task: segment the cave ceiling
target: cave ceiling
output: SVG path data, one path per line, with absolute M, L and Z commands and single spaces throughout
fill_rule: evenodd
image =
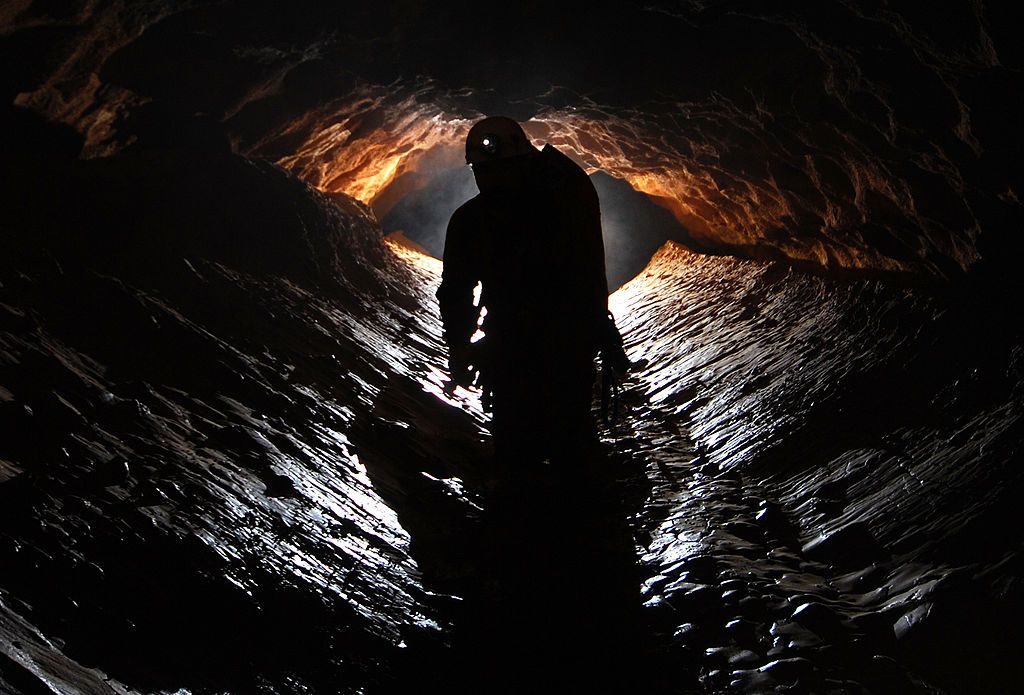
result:
M 782 259 L 823 269 L 871 271 L 929 278 L 955 278 L 989 257 L 999 257 L 1020 233 L 1020 49 L 1007 14 L 987 2 L 957 2 L 919 8 L 886 2 L 757 2 L 688 0 L 635 3 L 464 3 L 180 2 L 156 2 L 11 2 L 0 11 L 8 97 L 18 106 L 73 126 L 83 137 L 82 157 L 107 156 L 128 147 L 228 147 L 243 155 L 274 161 L 323 191 L 345 193 L 367 204 L 386 206 L 436 172 L 461 165 L 461 140 L 472 119 L 499 112 L 521 119 L 536 143 L 551 142 L 587 167 L 626 181 L 672 211 L 698 246 L 749 257 Z

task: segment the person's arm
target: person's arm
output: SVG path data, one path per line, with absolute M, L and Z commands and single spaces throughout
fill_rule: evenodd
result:
M 608 289 L 599 199 L 595 186 L 583 169 L 568 157 L 548 144 L 544 150 L 550 161 L 564 176 L 564 193 L 567 197 L 567 208 L 571 217 L 566 226 L 574 230 L 574 244 L 580 255 L 581 272 L 577 277 L 583 282 L 576 297 L 584 303 L 588 323 L 600 336 L 607 320 L 608 304 Z
M 472 378 L 469 368 L 470 339 L 477 327 L 479 308 L 473 304 L 473 291 L 480 277 L 479 266 L 482 259 L 477 258 L 470 216 L 464 206 L 455 212 L 449 222 L 443 255 L 442 282 L 436 293 L 441 315 L 445 341 L 449 350 L 449 373 L 455 383 L 462 383 Z
M 595 188 L 588 177 L 584 195 L 585 201 L 581 207 L 584 212 L 586 236 L 584 240 L 584 247 L 588 255 L 590 303 L 593 323 L 596 331 L 596 342 L 604 365 L 620 373 L 625 373 L 630 368 L 630 362 L 624 351 L 622 338 L 608 308 L 608 289 L 599 201 Z
M 608 313 L 608 287 L 605 262 L 605 254 L 598 196 L 595 188 L 588 176 L 587 181 L 585 212 L 587 235 L 585 242 L 590 260 L 589 266 L 591 270 L 590 289 L 594 309 L 603 319 Z

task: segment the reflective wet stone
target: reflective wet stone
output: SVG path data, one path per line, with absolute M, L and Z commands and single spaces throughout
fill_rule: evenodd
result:
M 732 666 L 739 666 L 750 665 L 760 661 L 761 657 L 756 653 L 749 650 L 742 649 L 733 653 L 728 656 L 728 663 Z
M 817 646 L 823 643 L 822 637 L 815 632 L 793 621 L 777 622 L 770 627 L 770 634 L 776 639 L 772 644 L 781 645 L 785 649 L 800 649 Z
M 842 634 L 842 628 L 841 619 L 834 610 L 821 603 L 813 602 L 800 604 L 793 612 L 792 620 L 824 637 L 836 637 Z
M 759 509 L 755 517 L 756 523 L 763 528 L 765 532 L 770 533 L 778 537 L 789 537 L 793 535 L 793 527 L 779 506 L 773 503 L 765 503 Z
M 861 522 L 844 525 L 837 530 L 826 535 L 820 535 L 803 546 L 802 553 L 808 557 L 844 568 L 851 568 L 866 565 L 883 554 L 883 550 L 866 524 Z
M 748 596 L 740 600 L 737 605 L 740 614 L 746 618 L 760 620 L 767 616 L 770 610 L 768 605 L 764 598 L 760 597 L 752 597 Z
M 722 601 L 728 604 L 738 603 L 741 598 L 746 594 L 742 589 L 729 589 L 721 592 L 721 597 Z
M 803 657 L 792 657 L 770 661 L 757 670 L 769 675 L 779 683 L 792 684 L 805 677 L 814 670 L 813 662 Z
M 99 462 L 95 465 L 94 474 L 95 482 L 101 486 L 120 485 L 128 481 L 131 471 L 128 461 L 123 457 L 119 456 L 115 456 L 106 461 Z
M 741 670 L 732 671 L 732 679 L 729 685 L 731 690 L 752 695 L 759 695 L 780 692 L 779 683 L 769 674 L 763 673 L 758 670 Z
M 756 633 L 758 625 L 751 621 L 740 619 L 733 619 L 725 624 L 725 630 L 731 639 L 740 644 L 752 644 L 756 642 Z
M 683 623 L 682 625 L 678 626 L 673 634 L 673 639 L 682 642 L 690 642 L 702 632 L 701 628 L 697 625 L 693 623 Z
M 897 620 L 893 626 L 893 630 L 894 634 L 897 639 L 905 639 L 915 629 L 929 618 L 933 608 L 933 604 L 929 603 L 925 603 L 916 607 L 903 615 Z

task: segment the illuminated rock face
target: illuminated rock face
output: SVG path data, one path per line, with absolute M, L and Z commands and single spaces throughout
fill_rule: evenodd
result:
M 914 692 L 1008 692 L 1019 682 L 1021 353 L 1019 310 L 989 274 L 938 292 L 799 274 L 789 264 L 952 277 L 981 256 L 995 270 L 1014 264 L 1005 232 L 1018 216 L 1017 47 L 992 7 L 935 18 L 840 4 L 799 11 L 726 2 L 648 3 L 645 10 L 469 14 L 429 5 L 328 9 L 315 2 L 291 15 L 241 2 L 196 8 L 126 2 L 86 11 L 22 1 L 2 8 L 5 92 L 24 107 L 4 113 L 8 151 L 0 295 L 0 690 L 108 692 L 407 692 L 482 651 L 501 629 L 472 614 L 502 577 L 465 550 L 488 474 L 480 405 L 467 393 L 444 394 L 440 330 L 432 307 L 439 263 L 383 241 L 376 220 L 461 163 L 461 133 L 477 114 L 506 111 L 526 121 L 530 133 L 653 195 L 683 223 L 694 242 L 759 258 L 699 257 L 671 243 L 612 299 L 632 357 L 647 360 L 622 395 L 622 421 L 605 439 L 631 511 L 626 546 L 642 546 L 640 569 L 618 566 L 644 604 L 645 651 L 611 662 L 616 677 L 665 689 Z M 596 572 L 539 599 L 549 642 L 560 637 L 557 609 L 565 595 L 607 604 Z M 563 512 L 564 530 L 534 539 L 551 557 L 569 553 L 579 518 Z M 33 112 L 74 126 L 82 137 L 33 117 Z M 601 497 L 574 494 L 577 508 Z
M 33 51 L 33 64 L 10 85 L 20 104 L 74 125 L 87 136 L 87 155 L 109 154 L 136 136 L 143 141 L 184 137 L 184 122 L 198 112 L 223 126 L 241 152 L 272 159 L 324 191 L 342 191 L 371 204 L 401 175 L 460 162 L 459 146 L 468 123 L 482 113 L 507 112 L 525 121 L 534 140 L 552 142 L 583 162 L 664 199 L 700 243 L 755 257 L 785 258 L 822 267 L 954 276 L 979 259 L 979 235 L 985 234 L 993 257 L 1000 256 L 1008 231 L 1020 222 L 1020 105 L 1019 50 L 1000 8 L 965 2 L 920 12 L 867 3 L 821 3 L 812 8 L 730 2 L 643 3 L 643 9 L 563 5 L 511 13 L 500 7 L 404 3 L 400 10 L 384 3 L 325 8 L 322 3 L 301 3 L 286 10 L 235 2 L 192 8 L 169 2 L 139 8 L 131 2 L 59 13 L 43 3 L 11 4 L 0 21 L 15 31 L 7 41 L 11 51 Z
M 1019 562 L 1017 529 L 1004 536 L 1020 493 L 1019 448 L 1022 420 L 1019 328 L 1007 328 L 1005 316 L 985 310 L 982 295 L 949 300 L 871 282 L 835 283 L 785 270 L 781 265 L 702 257 L 667 244 L 646 271 L 613 296 L 613 308 L 628 331 L 630 356 L 650 363 L 639 375 L 632 425 L 617 444 L 631 456 L 645 460 L 666 519 L 654 531 L 644 559 L 652 571 L 643 593 L 683 649 L 705 655 L 700 679 L 711 691 L 762 692 L 795 685 L 812 691 L 849 680 L 869 690 L 918 692 L 909 674 L 953 692 L 1003 689 L 1021 673 L 1007 662 L 1013 649 L 994 635 L 1012 634 L 1023 596 L 1003 589 L 1004 567 Z M 841 645 L 829 655 L 816 653 L 820 647 Z M 894 655 L 910 672 L 891 668 Z

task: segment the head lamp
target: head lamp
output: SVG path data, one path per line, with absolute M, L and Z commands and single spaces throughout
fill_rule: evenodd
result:
M 482 139 L 480 145 L 481 148 L 487 155 L 492 156 L 497 153 L 499 144 L 498 137 L 494 134 L 486 134 Z
M 466 162 L 471 165 L 498 161 L 536 152 L 519 124 L 510 118 L 499 116 L 486 118 L 474 124 L 466 138 Z

